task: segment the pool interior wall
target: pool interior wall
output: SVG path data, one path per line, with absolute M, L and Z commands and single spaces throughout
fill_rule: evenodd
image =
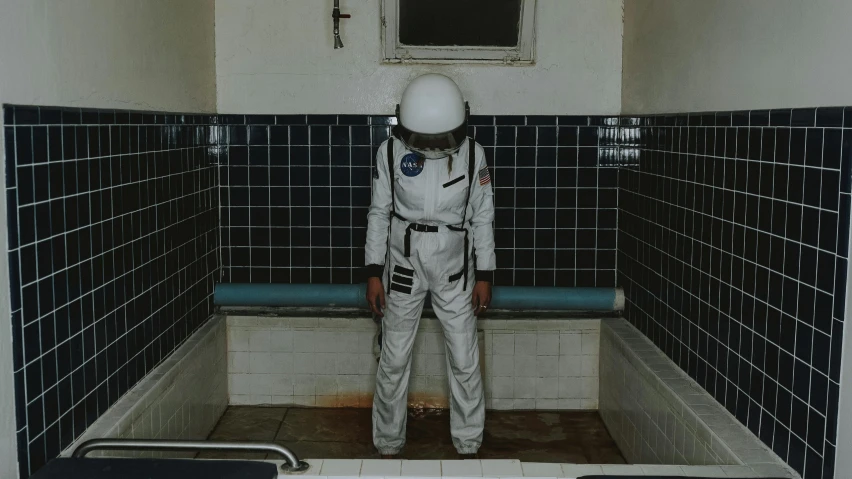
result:
M 796 474 L 771 450 L 672 362 L 642 334 L 624 319 L 601 321 L 601 414 L 610 432 L 630 463 L 646 464 L 723 465 L 738 464 L 751 467 L 762 474 L 775 476 Z
M 332 407 L 370 407 L 375 386 L 377 326 L 370 318 L 323 318 L 228 316 L 228 368 L 230 403 L 234 405 L 290 405 Z M 598 361 L 600 321 L 591 319 L 571 320 L 491 320 L 479 321 L 481 357 L 487 409 L 497 410 L 598 410 Z M 423 408 L 445 408 L 448 396 L 443 336 L 438 321 L 423 318 L 414 347 L 408 406 Z
M 189 440 L 206 438 L 218 422 L 228 405 L 227 364 L 227 337 L 225 319 L 220 316 L 213 316 L 178 348 L 167 360 L 162 363 L 118 401 L 63 452 L 62 456 L 68 456 L 83 442 L 97 438 L 173 439 Z M 106 453 L 93 452 L 89 456 L 152 457 L 193 457 L 195 453 L 159 452 L 149 452 L 137 453 L 122 451 Z
M 307 458 L 313 466 L 307 476 L 376 476 L 374 468 L 437 468 L 438 475 L 453 476 L 466 470 L 466 477 L 494 477 L 518 468 L 518 477 L 577 477 L 587 474 L 675 474 L 694 477 L 799 477 L 635 328 L 621 318 L 596 320 L 583 319 L 509 320 L 480 328 L 490 332 L 491 340 L 486 342 L 486 368 L 495 371 L 491 380 L 499 379 L 495 356 L 510 356 L 512 363 L 529 364 L 529 358 L 559 358 L 565 363 L 578 362 L 581 375 L 584 356 L 594 357 L 591 363 L 602 365 L 594 368 L 596 397 L 600 397 L 600 417 L 629 465 L 522 462 L 518 453 L 506 452 L 502 459 L 485 459 L 471 462 L 440 459 L 421 461 L 376 461 L 360 458 L 351 459 L 329 458 L 334 449 L 321 447 L 306 452 L 326 457 Z M 340 333 L 357 338 L 356 344 L 371 346 L 369 330 L 361 319 L 315 318 L 233 317 L 215 316 L 193 336 L 170 361 L 113 407 L 77 442 L 96 437 L 202 439 L 217 435 L 216 426 L 225 424 L 240 405 L 225 412 L 229 401 L 224 381 L 230 382 L 232 326 L 240 332 L 252 327 L 265 334 L 247 335 L 250 350 L 251 338 L 268 337 L 254 344 L 272 344 L 274 331 L 304 331 Z M 587 405 L 586 411 L 520 411 L 536 403 L 512 396 L 512 407 L 492 413 L 492 421 L 538 418 L 550 422 L 597 412 L 599 399 L 562 404 Z M 283 410 L 295 411 L 293 418 L 311 413 L 292 402 L 287 407 L 258 404 L 268 414 L 276 415 Z M 418 355 L 439 355 L 437 345 L 429 346 L 428 334 L 424 334 Z M 503 342 L 511 330 L 513 355 L 495 354 L 497 345 L 509 346 Z M 530 384 L 524 376 L 512 377 L 512 384 Z M 142 456 L 181 457 L 172 453 L 147 453 Z M 555 337 L 558 330 L 559 346 L 547 339 L 539 345 L 539 338 Z M 282 416 L 275 438 L 285 429 L 286 416 Z M 360 334 L 348 334 L 346 323 L 359 329 Z M 350 397 L 338 388 L 335 401 Z M 534 337 L 536 355 L 519 353 L 530 352 Z M 493 411 L 495 391 L 492 386 L 490 396 Z M 355 380 L 345 379 L 340 384 L 353 384 Z M 423 322 L 426 332 L 430 328 L 428 320 Z M 338 409 L 325 411 L 332 417 Z M 286 327 L 274 324 L 291 321 Z M 431 410 L 420 408 L 422 415 Z M 339 354 L 369 354 L 345 352 Z M 125 456 L 129 453 L 110 453 Z

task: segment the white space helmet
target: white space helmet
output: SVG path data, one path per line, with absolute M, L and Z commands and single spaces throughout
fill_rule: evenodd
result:
M 469 109 L 458 86 L 449 77 L 439 74 L 430 73 L 415 78 L 407 87 L 397 108 L 398 126 L 394 132 L 409 149 L 431 159 L 444 158 L 458 150 L 466 138 Z

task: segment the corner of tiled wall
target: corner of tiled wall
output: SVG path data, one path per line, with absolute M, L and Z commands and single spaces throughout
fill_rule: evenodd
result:
M 834 476 L 843 325 L 845 318 L 848 254 L 852 200 L 852 107 L 807 108 L 671 114 L 638 118 L 640 165 L 619 170 L 619 212 L 618 259 L 619 281 L 627 296 L 625 316 L 754 434 L 807 479 Z
M 217 170 L 212 162 L 210 128 L 215 116 L 154 112 L 3 105 L 4 122 L 8 243 L 10 272 L 17 434 L 20 475 L 26 478 L 68 446 L 210 317 L 213 310 L 212 292 L 219 265 Z
M 206 439 L 228 406 L 227 375 L 227 333 L 224 317 L 214 316 L 175 351 L 171 356 L 124 396 L 103 415 L 76 441 L 63 454 L 69 454 L 80 444 L 86 440 L 100 438 L 189 440 Z M 195 453 L 118 451 L 107 453 L 93 453 L 92 456 L 143 457 L 194 457 Z
M 639 464 L 677 464 L 693 466 L 712 465 L 746 466 L 756 472 L 774 470 L 785 477 L 800 476 L 697 384 L 636 328 L 623 319 L 602 320 L 601 335 L 601 371 L 600 375 L 601 401 L 600 413 L 611 434 L 629 462 Z

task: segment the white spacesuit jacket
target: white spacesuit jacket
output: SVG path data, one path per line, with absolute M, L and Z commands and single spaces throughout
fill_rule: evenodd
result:
M 382 454 L 391 455 L 399 453 L 405 443 L 408 384 L 414 340 L 427 293 L 431 293 L 432 305 L 444 331 L 451 401 L 451 431 L 456 449 L 463 454 L 475 453 L 481 445 L 485 413 L 474 312 L 471 302 L 475 279 L 492 281 L 496 265 L 493 230 L 494 208 L 490 173 L 482 147 L 468 139 L 452 157 L 452 167 L 447 159 L 421 159 L 407 149 L 401 141 L 392 140 L 393 155 L 392 166 L 387 160 L 388 142 L 379 148 L 373 172 L 372 203 L 368 217 L 366 260 L 368 276 L 381 276 L 387 291 L 387 306 L 382 323 L 383 341 L 373 408 L 373 432 L 375 445 Z M 475 148 L 471 169 L 469 148 Z
M 475 269 L 483 272 L 496 270 L 495 246 L 492 225 L 494 218 L 494 208 L 490 172 L 487 165 L 483 147 L 468 139 L 453 157 L 452 173 L 448 168 L 447 160 L 424 160 L 423 169 L 410 165 L 416 158 L 415 154 L 405 148 L 401 141 L 395 140 L 394 153 L 395 212 L 407 221 L 420 224 L 461 226 L 463 220 L 469 220 L 476 258 Z M 365 265 L 385 265 L 388 239 L 388 228 L 391 223 L 392 197 L 387 165 L 387 141 L 379 148 L 373 171 L 372 203 L 369 209 Z M 473 181 L 467 178 L 469 149 L 471 144 L 475 146 L 475 164 Z M 472 188 L 466 208 L 464 207 L 469 182 Z

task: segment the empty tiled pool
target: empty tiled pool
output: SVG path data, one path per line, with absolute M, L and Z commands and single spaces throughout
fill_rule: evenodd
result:
M 575 478 L 590 474 L 658 474 L 707 477 L 797 477 L 765 445 L 689 378 L 642 334 L 623 319 L 547 319 L 489 320 L 480 322 L 487 414 L 484 441 L 479 461 L 460 461 L 450 439 L 444 371 L 425 367 L 444 363 L 434 324 L 424 323 L 416 345 L 409 400 L 407 444 L 399 461 L 380 460 L 372 443 L 370 407 L 376 360 L 370 351 L 376 326 L 368 319 L 335 317 L 219 316 L 206 323 L 165 363 L 99 419 L 77 442 L 92 438 L 208 439 L 212 441 L 274 443 L 286 446 L 311 465 L 307 476 L 395 476 L 415 466 L 432 467 L 431 476 L 498 477 L 515 470 L 514 476 Z M 274 460 L 264 454 L 126 452 L 120 456 L 216 458 Z

